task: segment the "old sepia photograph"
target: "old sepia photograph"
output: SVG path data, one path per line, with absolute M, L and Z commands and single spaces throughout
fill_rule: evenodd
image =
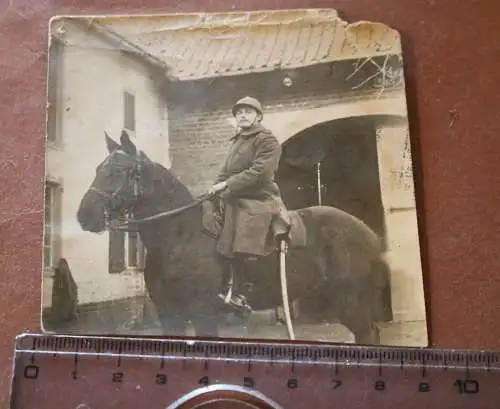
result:
M 428 337 L 414 181 L 414 158 L 412 154 L 404 76 L 404 58 L 399 31 L 375 21 L 347 22 L 332 8 L 145 15 L 57 16 L 50 21 L 48 46 L 46 164 L 42 283 L 42 328 L 54 334 L 181 336 L 314 341 L 371 345 L 428 346 Z

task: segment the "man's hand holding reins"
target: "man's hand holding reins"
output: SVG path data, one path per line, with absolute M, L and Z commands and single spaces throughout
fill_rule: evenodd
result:
M 227 188 L 227 184 L 226 181 L 225 181 L 214 184 L 209 190 L 209 194 L 216 194 L 221 192 Z

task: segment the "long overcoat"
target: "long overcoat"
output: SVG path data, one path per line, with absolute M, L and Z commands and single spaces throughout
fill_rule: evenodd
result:
M 289 224 L 284 203 L 281 198 L 279 187 L 275 181 L 275 176 L 278 166 L 282 150 L 281 145 L 272 132 L 259 123 L 247 130 L 242 130 L 231 138 L 232 142 L 226 159 L 219 174 L 216 178 L 215 183 L 226 181 L 228 187 L 221 196 L 224 212 L 224 221 L 217 245 L 217 251 L 227 257 L 233 257 L 235 253 L 244 253 L 258 255 L 266 255 L 275 249 L 274 236 Z

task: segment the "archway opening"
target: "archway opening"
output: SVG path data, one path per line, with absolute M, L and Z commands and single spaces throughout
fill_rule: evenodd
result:
M 381 237 L 385 239 L 385 224 L 379 176 L 376 134 L 376 126 L 383 121 L 383 117 L 361 117 L 340 119 L 321 123 L 303 130 L 284 142 L 282 156 L 277 174 L 277 179 L 281 189 L 284 202 L 289 209 L 294 209 L 321 204 L 336 207 L 361 219 Z
M 277 180 L 280 187 L 283 199 L 288 209 L 296 209 L 321 204 L 341 209 L 365 222 L 382 240 L 387 249 L 385 216 L 380 181 L 377 145 L 377 128 L 396 122 L 402 121 L 400 117 L 380 116 L 365 116 L 339 119 L 321 123 L 301 131 L 283 143 L 283 151 L 277 174 Z M 308 322 L 318 320 L 327 321 L 336 314 L 329 315 L 325 310 L 328 300 L 307 300 L 298 303 L 296 310 L 298 315 Z M 377 302 L 371 307 L 379 311 L 384 311 L 382 320 L 387 321 L 392 320 L 392 309 L 390 276 L 384 275 L 379 282 Z

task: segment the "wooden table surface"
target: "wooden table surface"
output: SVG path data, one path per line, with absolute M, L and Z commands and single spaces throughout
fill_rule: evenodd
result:
M 319 7 L 335 7 L 347 21 L 366 20 L 383 22 L 400 31 L 403 41 L 411 132 L 418 171 L 416 179 L 427 296 L 429 328 L 432 346 L 464 348 L 500 348 L 500 214 L 497 207 L 500 202 L 500 66 L 500 2 L 492 0 L 341 0 L 335 1 L 307 0 L 245 1 L 185 0 L 176 2 L 165 0 L 0 0 L 0 13 L 2 17 L 0 28 L 1 134 L 0 164 L 2 177 L 0 187 L 0 259 L 3 269 L 0 282 L 0 363 L 4 370 L 0 378 L 0 403 L 7 409 L 13 341 L 13 337 L 24 331 L 39 331 L 42 246 L 44 158 L 45 85 L 48 21 L 52 15 L 70 13 L 211 11 Z

